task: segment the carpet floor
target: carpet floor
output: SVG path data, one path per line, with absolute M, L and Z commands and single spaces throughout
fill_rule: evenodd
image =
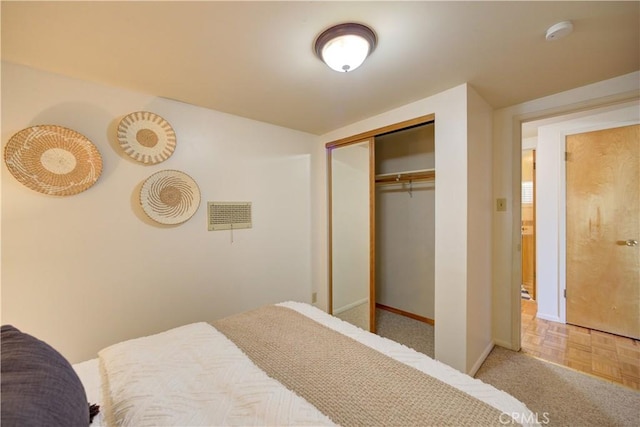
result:
M 522 353 L 508 350 L 496 345 L 476 374 L 476 378 L 510 394 L 525 403 L 534 414 L 541 425 L 552 426 L 605 427 L 640 427 L 640 392 L 635 390 L 563 367 Z M 382 310 L 376 310 L 378 334 L 434 357 L 434 326 Z
M 629 388 L 521 353 L 508 350 L 496 345 L 476 374 L 476 378 L 508 393 L 525 403 L 532 412 L 536 414 L 540 423 L 552 426 L 640 426 L 640 392 Z

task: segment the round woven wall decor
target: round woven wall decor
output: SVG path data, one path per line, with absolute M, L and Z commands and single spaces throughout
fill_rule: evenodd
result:
M 59 196 L 67 196 L 77 194 L 91 187 L 100 177 L 102 170 L 102 159 L 97 147 L 81 134 L 71 129 L 54 125 L 40 125 L 23 129 L 11 137 L 4 149 L 4 157 L 6 165 L 11 173 L 19 182 L 32 189 L 41 193 Z
M 200 204 L 200 191 L 198 185 L 188 174 L 175 170 L 163 170 L 155 173 L 145 180 L 140 191 L 140 202 L 143 210 L 151 219 L 159 223 L 173 225 L 185 222 L 195 214 Z
M 144 111 L 139 111 L 127 115 L 120 121 L 117 134 L 120 145 L 126 154 L 138 161 L 145 164 L 156 164 L 166 160 L 173 154 L 176 146 L 176 135 L 170 124 L 163 118 L 153 113 Z

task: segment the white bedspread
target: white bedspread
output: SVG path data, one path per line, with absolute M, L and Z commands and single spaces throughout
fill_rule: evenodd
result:
M 208 323 L 195 323 L 150 336 L 119 343 L 99 352 L 100 380 L 102 384 L 101 413 L 92 425 L 157 426 L 211 426 L 234 425 L 277 426 L 290 425 L 333 425 L 332 421 L 304 399 L 265 374 L 234 344 Z M 290 308 L 322 324 L 451 385 L 502 411 L 525 425 L 530 421 L 535 422 L 535 416 L 519 401 L 510 395 L 400 344 L 365 331 L 307 304 L 294 302 L 285 302 L 278 305 Z M 95 395 L 96 383 L 91 377 L 97 363 L 96 359 L 74 366 L 79 373 L 90 395 Z
M 197 323 L 173 329 L 163 333 L 116 344 L 99 352 L 103 384 L 103 412 L 107 425 L 142 426 L 215 426 L 232 425 L 251 426 L 314 425 L 334 425 L 331 421 L 308 402 L 269 377 L 252 363 L 234 344 L 207 323 Z

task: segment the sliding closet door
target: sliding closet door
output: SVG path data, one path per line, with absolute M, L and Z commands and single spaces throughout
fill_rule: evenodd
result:
M 372 190 L 373 174 L 373 139 L 361 141 L 336 147 L 328 148 L 330 214 L 330 313 L 366 330 L 373 330 L 372 311 L 373 250 L 372 246 L 373 232 Z

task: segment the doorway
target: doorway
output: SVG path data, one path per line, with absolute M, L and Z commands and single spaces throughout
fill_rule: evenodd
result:
M 327 151 L 329 207 L 329 302 L 328 306 L 330 314 L 340 314 L 356 325 L 375 333 L 376 329 L 376 201 L 375 184 L 388 179 L 397 180 L 408 178 L 409 181 L 435 177 L 435 170 L 423 171 L 395 172 L 385 177 L 376 174 L 375 153 L 376 137 L 406 129 L 414 128 L 434 122 L 435 115 L 431 114 L 376 129 L 325 144 Z M 357 188 L 353 188 L 354 179 L 349 177 L 356 168 L 360 184 Z M 342 298 L 345 289 L 358 289 L 357 293 L 350 293 L 349 298 Z M 354 256 L 359 260 L 357 277 L 351 275 L 356 269 L 353 262 Z M 358 200 L 358 211 L 361 215 L 354 215 L 353 200 Z M 357 239 L 350 235 L 355 229 L 359 230 Z M 356 157 L 360 160 L 352 164 L 352 157 Z M 354 286 L 356 282 L 361 286 Z
M 535 234 L 535 149 L 528 149 L 523 151 L 522 156 L 522 172 L 521 217 L 521 227 L 522 233 L 521 237 L 522 251 L 522 287 L 521 294 L 523 299 L 530 300 L 536 300 L 536 272 L 535 265 L 536 257 Z
M 375 267 L 376 307 L 434 325 L 435 314 L 435 190 L 435 126 L 433 122 L 375 136 L 375 165 L 376 169 L 375 202 Z
M 565 295 L 567 270 L 566 262 L 567 256 L 567 221 L 566 211 L 565 158 L 565 140 L 568 135 L 639 124 L 638 101 L 628 101 L 623 103 L 534 120 L 522 123 L 521 156 L 528 149 L 534 149 L 536 162 L 535 176 L 536 198 L 535 219 L 538 226 L 534 233 L 537 248 L 535 265 L 536 299 L 537 318 L 563 324 L 567 323 Z M 526 304 L 519 302 L 517 314 L 521 315 Z M 522 340 L 525 325 L 519 329 Z M 545 224 L 541 229 L 540 224 Z

